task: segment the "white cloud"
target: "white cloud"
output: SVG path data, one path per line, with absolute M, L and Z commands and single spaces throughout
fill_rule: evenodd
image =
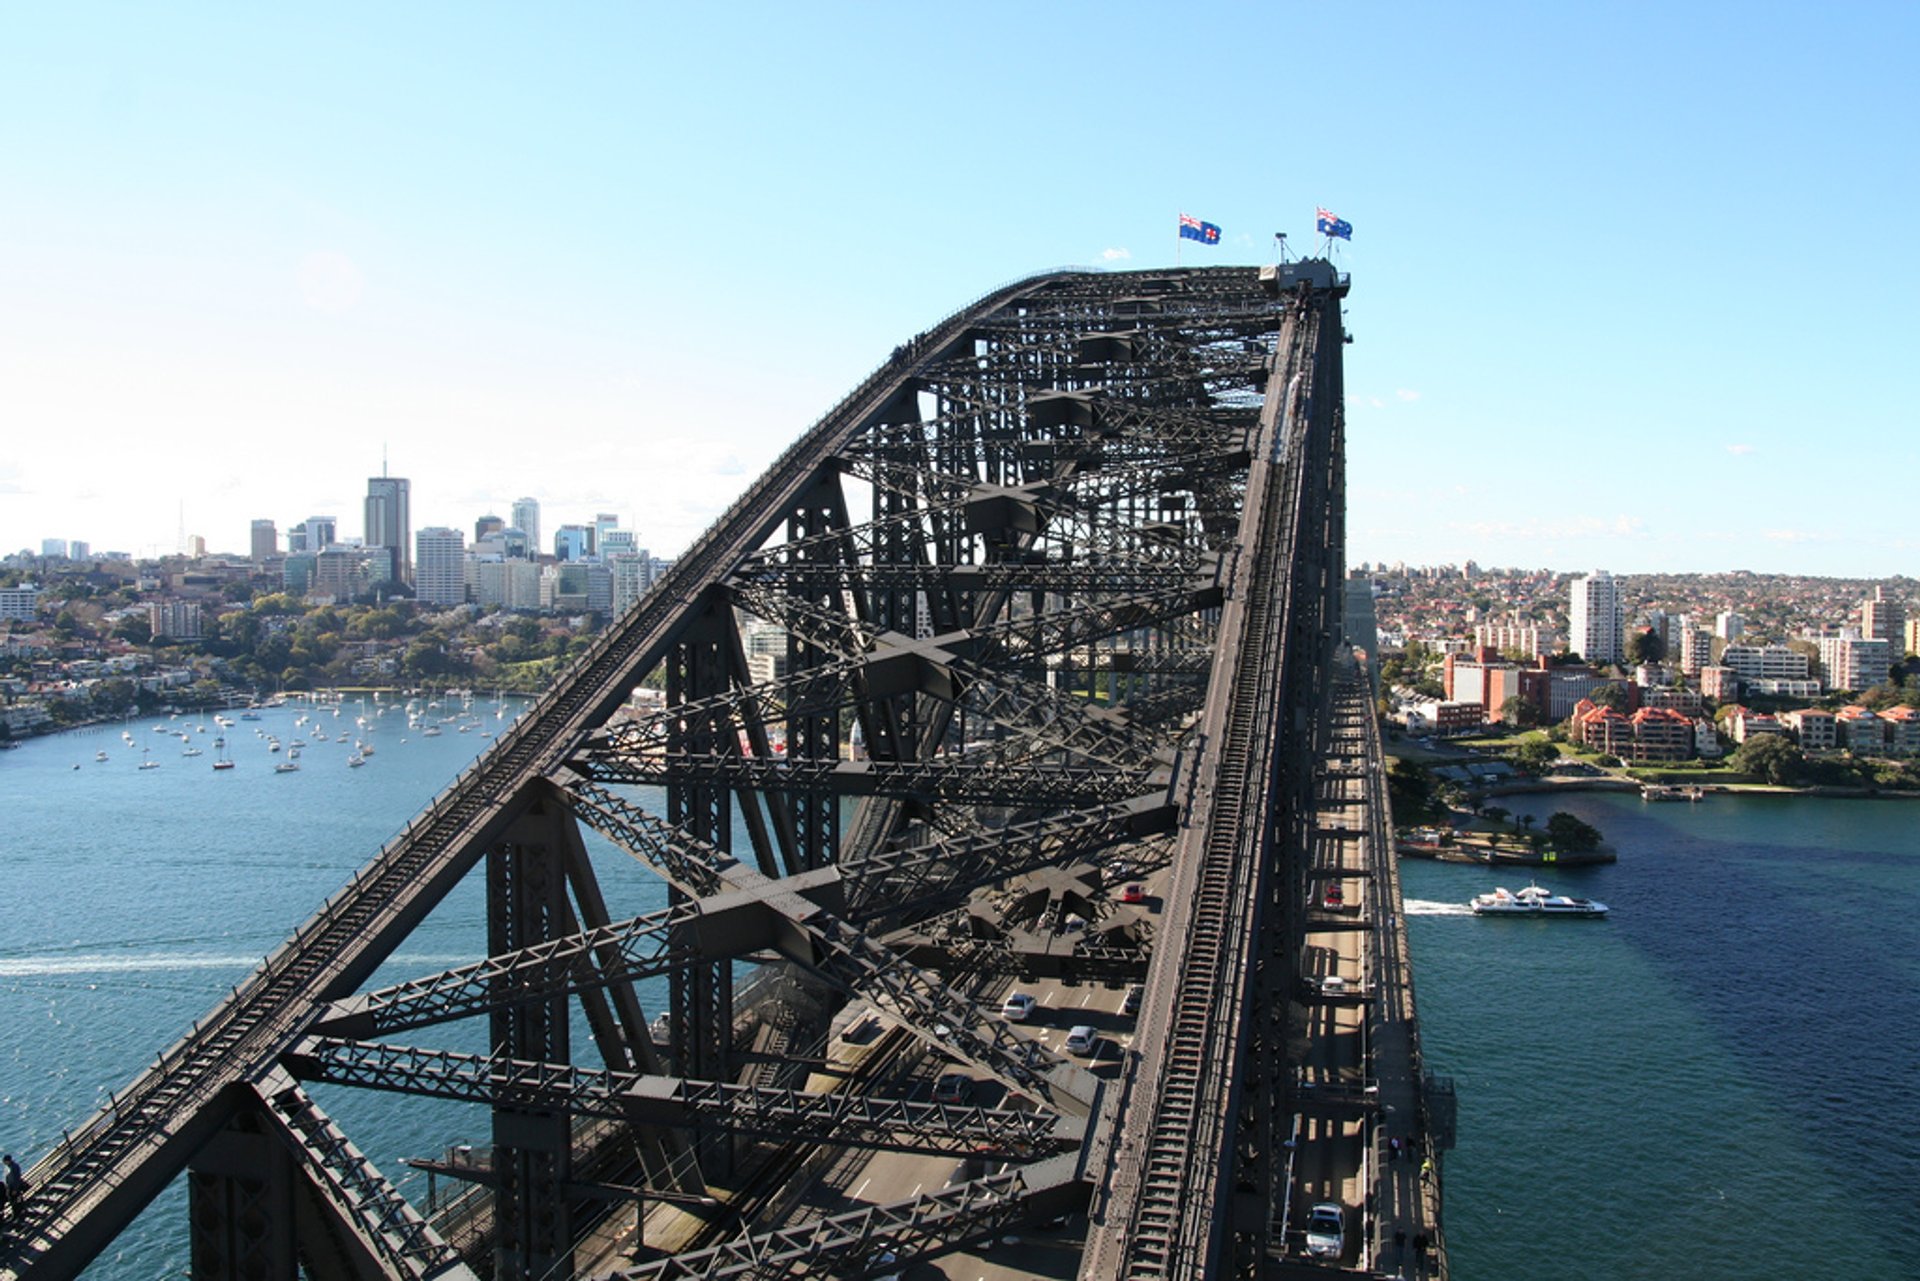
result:
M 1754 448 L 1751 444 L 1739 443 L 1726 445 L 1725 449 L 1730 455 L 1742 456 L 1754 453 Z
M 1830 536 L 1810 531 L 1786 528 L 1764 530 L 1763 537 L 1769 541 L 1784 543 L 1800 543 L 1824 541 Z
M 1103 250 L 1101 254 L 1102 259 L 1109 262 L 1131 259 L 1131 252 L 1125 247 L 1111 247 Z
M 1417 391 L 1403 388 L 1398 390 L 1394 393 L 1398 399 L 1404 402 L 1414 402 L 1419 400 L 1421 394 Z

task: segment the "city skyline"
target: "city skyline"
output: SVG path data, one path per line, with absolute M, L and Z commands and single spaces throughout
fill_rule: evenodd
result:
M 1186 265 L 1268 261 L 1277 231 L 1307 251 L 1320 205 L 1351 224 L 1348 382 L 1349 558 L 1888 576 L 1920 567 L 1920 539 L 1897 500 L 1861 501 L 1861 484 L 1920 462 L 1902 379 L 1920 256 L 1904 224 L 1920 175 L 1896 162 L 1920 99 L 1906 66 L 1920 11 L 1888 4 L 1769 14 L 1729 5 L 1401 10 L 1388 23 L 1230 5 L 1181 22 L 1146 6 L 1018 8 L 988 4 L 965 12 L 844 10 L 856 23 L 759 4 L 715 12 L 585 5 L 565 20 L 431 6 L 280 14 L 38 9 L 16 16 L 0 121 L 12 182 L 0 221 L 0 391 L 11 447 L 0 463 L 0 549 L 60 536 L 135 553 L 175 550 L 182 532 L 242 550 L 253 518 L 352 517 L 382 451 L 418 485 L 414 525 L 456 526 L 532 492 L 556 515 L 619 510 L 659 549 L 683 548 L 806 427 L 906 338 L 1001 281 L 1064 263 L 1096 269 L 1172 266 L 1182 212 L 1223 228 L 1219 245 L 1188 243 Z M 938 165 L 992 181 L 893 180 L 902 158 L 925 156 L 929 104 L 985 101 L 1020 128 L 979 128 L 943 138 Z M 1034 48 L 1065 49 L 1131 88 L 1110 127 L 1045 127 L 1097 119 L 1077 79 L 1029 74 Z

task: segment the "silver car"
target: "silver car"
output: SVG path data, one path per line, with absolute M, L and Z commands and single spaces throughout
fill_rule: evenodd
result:
M 1338 1203 L 1324 1202 L 1313 1205 L 1310 1211 L 1305 1228 L 1306 1253 L 1313 1258 L 1338 1259 L 1344 1254 L 1344 1224 L 1342 1207 Z

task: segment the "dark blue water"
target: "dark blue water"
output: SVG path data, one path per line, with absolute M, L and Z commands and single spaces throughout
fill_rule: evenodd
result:
M 1541 874 L 1539 883 L 1609 902 L 1607 921 L 1504 921 L 1462 915 L 1458 906 L 1497 883 L 1525 882 L 1525 873 L 1413 861 L 1401 864 L 1428 1064 L 1459 1082 L 1459 1146 L 1445 1161 L 1447 1230 L 1458 1277 L 1738 1278 L 1905 1274 L 1912 1253 L 1920 1175 L 1920 807 L 1911 803 L 1778 798 L 1715 798 L 1700 806 L 1658 805 L 1593 794 L 1536 803 L 1541 815 L 1563 808 L 1601 827 L 1621 855 L 1615 866 Z

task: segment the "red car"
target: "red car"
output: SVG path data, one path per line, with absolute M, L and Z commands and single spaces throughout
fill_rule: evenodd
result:
M 1119 901 L 1124 904 L 1144 904 L 1147 900 L 1146 887 L 1141 883 L 1128 883 L 1122 890 Z
M 1344 902 L 1344 894 L 1340 885 L 1336 883 L 1328 886 L 1325 891 L 1323 901 L 1325 906 L 1329 908 L 1336 908 L 1342 906 Z

